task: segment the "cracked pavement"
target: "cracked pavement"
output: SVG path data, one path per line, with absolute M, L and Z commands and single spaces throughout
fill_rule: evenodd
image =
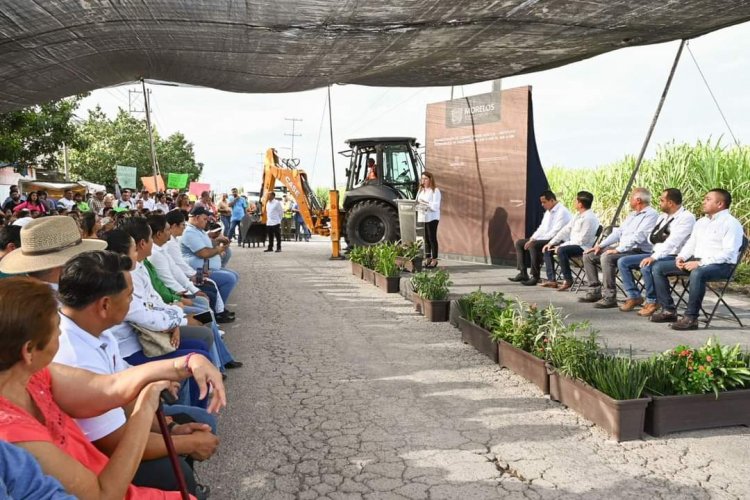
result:
M 412 304 L 396 293 L 389 295 L 351 276 L 347 261 L 329 261 L 329 244 L 319 237 L 308 243 L 285 242 L 282 253 L 263 253 L 261 249 L 235 248 L 230 266 L 243 277 L 231 300 L 239 320 L 225 327 L 227 343 L 237 359 L 246 362 L 243 368 L 230 371 L 227 383 L 230 404 L 219 418 L 220 449 L 216 456 L 196 468 L 201 481 L 210 485 L 213 499 L 384 499 L 585 498 L 746 498 L 750 489 L 750 431 L 741 427 L 675 434 L 619 444 L 609 439 L 605 433 L 568 409 L 543 397 L 535 387 L 507 370 L 503 370 L 460 340 L 460 333 L 448 323 L 430 323 L 414 312 Z

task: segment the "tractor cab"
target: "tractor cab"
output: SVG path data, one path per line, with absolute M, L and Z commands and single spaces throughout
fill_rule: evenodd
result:
M 355 245 L 372 245 L 384 241 L 396 241 L 399 237 L 399 231 L 396 207 L 396 199 L 415 199 L 419 186 L 420 177 L 424 167 L 417 151 L 419 146 L 415 138 L 403 137 L 390 137 L 388 138 L 368 138 L 347 140 L 350 150 L 339 153 L 350 158 L 350 164 L 346 171 L 347 184 L 343 207 L 347 214 L 346 219 L 345 236 L 348 242 Z

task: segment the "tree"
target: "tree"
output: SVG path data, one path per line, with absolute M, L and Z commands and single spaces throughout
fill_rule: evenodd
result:
M 22 166 L 33 164 L 52 169 L 57 169 L 62 160 L 61 151 L 65 142 L 69 147 L 82 147 L 73 118 L 75 112 L 85 95 L 79 95 L 0 114 L 0 162 L 16 163 Z
M 78 128 L 84 147 L 70 153 L 71 173 L 85 180 L 113 187 L 115 180 L 116 164 L 136 167 L 139 185 L 141 177 L 151 176 L 153 172 L 147 125 L 145 119 L 137 119 L 121 108 L 115 118 L 111 121 L 98 107 L 89 111 L 89 118 Z M 197 180 L 202 172 L 202 164 L 196 163 L 193 144 L 187 140 L 183 134 L 178 132 L 163 140 L 154 127 L 153 135 L 157 158 L 162 172 L 165 177 L 168 172 L 189 173 L 189 180 Z

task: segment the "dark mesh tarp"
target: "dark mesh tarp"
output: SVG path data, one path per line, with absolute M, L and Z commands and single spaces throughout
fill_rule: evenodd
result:
M 553 67 L 619 48 L 695 36 L 750 19 L 750 0 L 383 0 L 0 0 L 0 111 L 145 77 L 243 92 L 283 92 L 305 90 L 335 82 L 381 86 L 424 86 L 464 84 Z

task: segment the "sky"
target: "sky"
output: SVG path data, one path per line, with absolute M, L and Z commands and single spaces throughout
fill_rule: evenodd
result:
M 679 41 L 664 44 L 627 48 L 551 70 L 502 79 L 503 89 L 531 85 L 533 90 L 536 139 L 543 166 L 597 167 L 638 153 L 664 87 Z M 314 187 L 332 187 L 333 181 L 326 89 L 284 94 L 239 94 L 204 88 L 150 85 L 153 123 L 163 137 L 180 130 L 195 146 L 196 160 L 206 164 L 200 181 L 210 183 L 217 193 L 239 185 L 247 191 L 259 190 L 262 170 L 261 156 L 268 147 L 276 148 L 283 159 L 292 155 L 292 126 L 294 122 L 294 154 Z M 412 136 L 424 144 L 426 104 L 454 98 L 491 91 L 491 81 L 452 87 L 392 88 L 349 85 L 331 87 L 334 153 L 347 149 L 346 139 L 373 136 Z M 738 142 L 747 144 L 750 134 L 750 22 L 708 34 L 688 43 Z M 658 145 L 672 141 L 685 142 L 720 138 L 726 146 L 734 142 L 688 50 L 684 51 L 647 155 L 652 155 Z M 140 90 L 140 84 L 127 84 L 95 91 L 83 101 L 77 115 L 83 117 L 98 104 L 112 118 L 120 107 L 128 110 L 129 90 Z M 343 184 L 347 159 L 336 153 L 336 173 L 338 188 Z M 168 165 L 162 165 L 162 172 L 169 172 Z

